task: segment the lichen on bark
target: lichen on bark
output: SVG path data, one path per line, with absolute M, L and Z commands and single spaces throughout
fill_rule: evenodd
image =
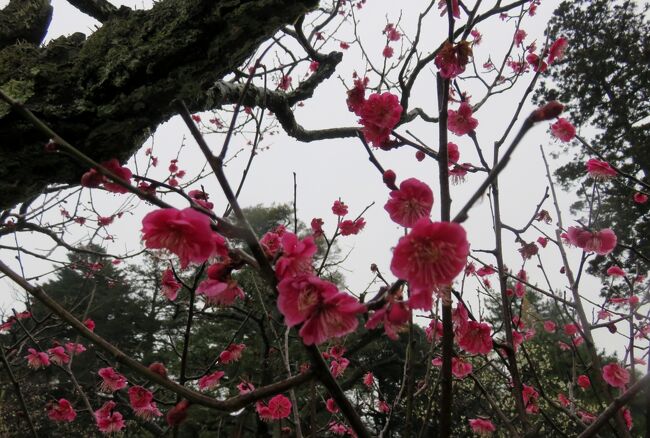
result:
M 317 0 L 162 0 L 146 11 L 134 11 L 124 8 L 119 9 L 104 22 L 101 28 L 87 38 L 81 33 L 59 38 L 42 47 L 20 40 L 0 48 L 0 88 L 23 103 L 61 136 L 98 162 L 114 157 L 124 161 L 136 151 L 150 132 L 174 115 L 172 101 L 183 98 L 192 111 L 206 110 L 212 105 L 206 92 L 214 83 L 235 69 L 267 38 L 284 25 L 292 22 L 317 4 Z M 16 114 L 3 112 L 0 107 L 0 208 L 8 208 L 37 194 L 51 183 L 76 183 L 85 169 L 69 158 L 44 152 L 43 146 L 49 140 Z

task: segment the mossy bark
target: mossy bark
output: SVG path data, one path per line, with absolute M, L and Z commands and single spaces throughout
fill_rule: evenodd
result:
M 61 136 L 98 162 L 114 157 L 124 160 L 134 153 L 151 131 L 175 114 L 171 102 L 175 99 L 183 99 L 192 111 L 205 110 L 216 104 L 206 92 L 208 88 L 235 68 L 282 25 L 292 22 L 317 4 L 315 0 L 162 0 L 146 11 L 119 10 L 88 38 L 80 33 L 60 38 L 43 47 L 21 41 L 0 48 L 0 88 L 23 103 Z M 86 169 L 63 155 L 45 153 L 43 147 L 49 140 L 32 126 L 0 103 L 0 208 L 8 208 L 41 192 L 50 183 L 75 183 Z

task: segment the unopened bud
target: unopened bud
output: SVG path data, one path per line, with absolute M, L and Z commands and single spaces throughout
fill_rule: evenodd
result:
M 186 400 L 181 400 L 179 403 L 169 410 L 166 416 L 166 420 L 168 425 L 172 427 L 176 426 L 182 423 L 187 417 L 187 411 L 190 405 L 190 403 Z
M 45 144 L 44 149 L 46 152 L 50 152 L 50 153 L 59 151 L 58 150 L 58 145 L 53 141 L 55 140 L 50 139 L 48 143 Z
M 150 370 L 164 378 L 167 378 L 167 370 L 163 363 L 157 362 L 153 362 L 155 363 L 150 364 L 148 368 Z
M 396 174 L 393 170 L 387 169 L 383 174 L 383 181 L 386 185 L 387 187 L 391 189 L 395 189 Z
M 564 108 L 562 104 L 557 101 L 552 101 L 548 103 L 537 109 L 532 113 L 530 117 L 531 121 L 536 122 L 548 120 L 551 120 L 559 116 L 562 112 Z

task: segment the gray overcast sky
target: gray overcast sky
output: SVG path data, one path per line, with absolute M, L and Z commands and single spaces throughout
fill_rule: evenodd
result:
M 383 208 L 388 192 L 359 141 L 350 139 L 301 144 L 282 134 L 266 137 L 261 145 L 269 147 L 256 157 L 249 177 L 240 198 L 244 206 L 288 202 L 293 198 L 293 171 L 298 175 L 298 218 L 307 223 L 314 217 L 324 218 L 326 233 L 332 234 L 336 221 L 330 209 L 332 202 L 340 197 L 350 208 L 350 215 L 355 216 L 371 202 L 376 202 L 365 216 L 367 225 L 360 235 L 339 239 L 342 254 L 351 251 L 344 265 L 347 284 L 354 293 L 360 293 L 371 280 L 370 263 L 376 263 L 388 278 L 392 279 L 389 268 L 391 251 L 402 232 L 388 217 Z M 541 143 L 549 153 L 557 148 L 547 131 L 548 123 L 534 128 L 525 139 L 501 178 L 501 189 L 504 206 L 504 222 L 519 227 L 528 220 L 547 185 L 539 149 Z M 427 1 L 396 2 L 387 0 L 372 0 L 358 13 L 360 37 L 367 52 L 378 63 L 385 42 L 381 33 L 387 21 L 395 22 L 402 12 L 401 26 L 407 34 L 413 35 L 415 19 Z M 356 117 L 347 111 L 344 89 L 338 79 L 332 78 L 320 87 L 313 98 L 296 111 L 298 121 L 308 128 L 356 125 Z M 479 121 L 477 134 L 482 146 L 487 149 L 501 136 L 532 74 L 528 73 L 511 91 L 493 97 L 476 115 Z M 437 200 L 438 187 L 436 165 L 432 160 L 416 161 L 413 149 L 402 148 L 391 152 L 377 151 L 376 155 L 384 167 L 395 170 L 398 182 L 409 177 L 416 177 L 430 184 Z M 474 57 L 479 68 L 491 55 L 493 60 L 500 60 L 513 36 L 514 22 L 507 23 L 495 18 L 478 26 L 484 41 L 474 48 Z M 53 0 L 54 16 L 47 40 L 78 31 L 89 34 L 100 24 L 84 15 L 63 0 Z M 179 119 L 175 117 L 156 131 L 154 153 L 160 160 L 157 176 L 164 177 L 167 166 L 188 133 Z M 138 249 L 140 220 L 151 208 L 141 204 L 134 212 L 119 219 L 108 230 L 117 237 L 108 250 L 114 253 Z M 465 224 L 473 249 L 491 248 L 493 244 L 489 206 L 486 199 L 471 211 L 470 220 Z M 422 73 L 414 91 L 412 106 L 421 106 L 429 115 L 436 112 L 434 70 Z M 526 17 L 522 27 L 528 32 L 527 43 L 537 39 L 538 48 L 544 41 L 543 30 L 558 1 L 544 0 L 535 17 Z M 452 186 L 453 210 L 460 208 L 485 176 L 470 174 L 464 184 Z M 445 37 L 446 21 L 433 12 L 426 23 L 427 32 L 423 46 L 435 47 Z M 567 281 L 559 274 L 560 262 L 558 252 L 550 246 L 540 252 L 555 288 L 563 287 Z M 243 137 L 235 137 L 230 152 L 246 149 L 229 163 L 228 174 L 233 181 L 238 181 L 249 154 Z M 191 175 L 203 164 L 194 141 L 187 139 L 178 164 Z M 364 69 L 358 46 L 354 45 L 344 54 L 344 61 L 337 74 L 349 83 L 352 71 Z M 436 150 L 437 126 L 417 122 L 397 130 L 405 135 L 407 128 Z M 450 140 L 459 144 L 462 162 L 479 163 L 470 138 L 450 136 Z M 522 263 L 513 237 L 505 233 L 507 265 L 516 272 Z M 94 192 L 95 205 L 105 214 L 110 214 L 123 198 Z M 215 211 L 223 212 L 224 201 L 215 182 L 210 179 L 203 181 L 215 204 Z M 26 276 L 33 276 L 47 271 L 49 266 L 39 260 L 28 259 Z M 600 283 L 596 278 L 583 282 L 582 291 L 586 297 L 597 299 Z M 21 236 L 21 243 L 28 248 L 51 248 L 41 237 Z M 0 300 L 5 309 L 12 305 L 11 292 L 14 286 L 2 280 Z M 559 192 L 566 226 L 573 224 L 568 210 L 573 194 Z M 485 93 L 474 81 L 463 81 L 463 85 L 476 103 Z M 152 2 L 134 1 L 111 2 L 146 9 Z M 623 341 L 604 332 L 608 346 L 620 348 Z M 543 279 L 530 261 L 527 267 L 533 283 Z M 144 148 L 128 164 L 134 170 L 134 159 L 144 166 Z M 353 37 L 350 28 L 342 30 L 338 37 L 351 42 Z M 211 144 L 220 146 L 220 138 L 211 136 Z M 476 295 L 471 287 L 465 291 L 468 298 Z M 572 250 L 571 255 L 574 264 L 580 254 Z M 532 108 L 528 102 L 522 114 L 527 115 Z M 56 251 L 56 258 L 64 260 L 64 252 Z M 527 239 L 533 242 L 538 235 L 529 233 Z M 437 202 L 434 207 L 434 219 L 439 216 Z M 469 299 L 476 312 L 477 299 Z M 561 163 L 553 160 L 552 167 L 558 167 Z M 546 208 L 555 216 L 549 202 Z M 0 6 L 4 6 L 8 0 L 0 0 Z

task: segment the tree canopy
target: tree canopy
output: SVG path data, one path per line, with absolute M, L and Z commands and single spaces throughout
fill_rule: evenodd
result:
M 565 187 L 578 186 L 576 181 L 585 175 L 585 162 L 590 158 L 600 158 L 646 184 L 650 181 L 650 152 L 647 147 L 650 141 L 650 73 L 647 67 L 650 62 L 650 22 L 648 18 L 649 5 L 645 2 L 627 1 L 563 1 L 556 10 L 549 26 L 549 37 L 565 36 L 571 42 L 565 56 L 541 83 L 537 96 L 538 101 L 558 100 L 567 104 L 572 120 L 579 129 L 590 149 L 577 140 L 564 147 L 573 158 L 557 171 L 557 175 Z M 650 249 L 650 222 L 648 218 L 649 204 L 635 204 L 632 195 L 636 192 L 648 193 L 648 187 L 622 177 L 598 186 L 598 215 L 594 227 L 611 225 L 620 239 L 616 254 L 623 254 L 630 267 L 641 266 L 640 271 L 645 271 L 650 265 L 644 256 Z M 579 200 L 573 207 L 586 215 L 590 206 Z M 589 193 L 593 187 L 577 187 L 579 193 Z M 600 257 L 597 261 L 600 270 L 605 265 Z

